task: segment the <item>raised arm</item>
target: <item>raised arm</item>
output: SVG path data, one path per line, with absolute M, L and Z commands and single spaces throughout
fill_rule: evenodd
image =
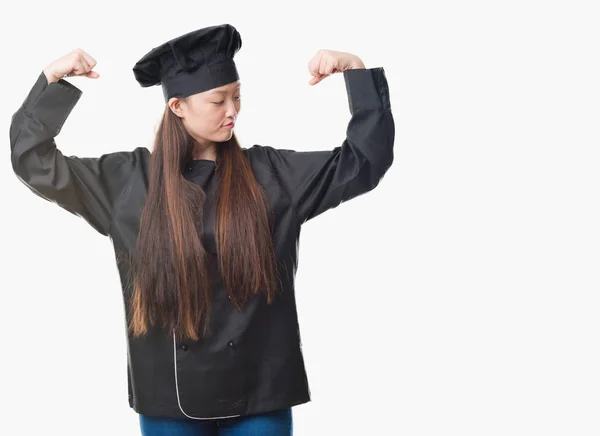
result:
M 119 152 L 106 154 L 99 157 L 86 157 L 66 156 L 57 148 L 55 140 L 68 116 L 80 98 L 82 91 L 70 83 L 58 77 L 49 75 L 46 68 L 39 76 L 20 107 L 13 115 L 10 130 L 11 159 L 13 169 L 18 178 L 36 194 L 83 218 L 94 228 L 103 235 L 109 235 L 114 205 L 129 177 L 136 162 L 136 154 L 132 152 Z M 81 74 L 89 74 L 89 70 Z
M 393 162 L 394 156 L 393 148 L 395 135 L 395 126 L 391 109 L 387 79 L 383 68 L 347 68 L 343 72 L 351 116 L 346 132 L 346 137 L 340 145 L 332 149 L 317 151 L 299 151 L 269 147 L 263 147 L 282 184 L 289 194 L 299 219 L 303 223 L 344 202 L 374 189 L 379 183 Z M 322 74 L 312 81 L 321 80 L 326 75 Z

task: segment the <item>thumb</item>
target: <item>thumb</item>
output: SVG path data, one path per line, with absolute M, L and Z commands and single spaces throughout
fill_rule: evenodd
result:
M 86 72 L 85 77 L 92 78 L 99 78 L 100 74 L 94 71 L 91 71 L 87 73 Z
M 316 84 L 320 82 L 326 75 L 320 75 L 316 76 L 313 76 L 309 81 L 309 83 L 311 86 Z

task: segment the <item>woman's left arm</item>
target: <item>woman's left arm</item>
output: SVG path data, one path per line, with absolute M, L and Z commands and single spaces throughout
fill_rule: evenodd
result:
M 395 126 L 391 109 L 387 79 L 383 67 L 365 69 L 359 58 L 357 63 L 353 61 L 345 70 L 343 63 L 329 62 L 331 73 L 317 68 L 310 82 L 317 83 L 329 74 L 342 71 L 345 82 L 351 116 L 346 131 L 346 137 L 341 145 L 329 150 L 315 151 L 299 151 L 275 148 L 267 146 L 263 147 L 272 166 L 284 188 L 288 192 L 301 224 L 342 203 L 374 189 L 379 183 L 393 162 L 394 156 L 393 150 L 395 134 Z

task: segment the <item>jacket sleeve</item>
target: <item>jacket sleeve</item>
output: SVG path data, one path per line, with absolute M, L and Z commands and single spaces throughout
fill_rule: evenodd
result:
M 288 192 L 301 224 L 342 203 L 374 189 L 392 164 L 394 157 L 393 149 L 395 134 L 395 126 L 391 110 L 388 85 L 384 69 L 378 68 L 345 70 L 343 74 L 348 98 L 351 117 L 346 130 L 346 137 L 341 145 L 329 150 L 307 151 L 299 151 L 269 147 L 265 147 L 273 169 L 283 186 Z
M 65 156 L 58 150 L 54 139 L 59 133 L 68 116 L 80 98 L 82 91 L 64 79 L 49 84 L 43 71 L 20 107 L 13 115 L 10 128 L 11 159 L 13 169 L 18 178 L 37 195 L 58 205 L 68 211 L 83 218 L 102 235 L 109 236 L 113 207 L 132 170 L 135 155 L 131 152 L 118 152 L 106 154 L 99 157 L 87 157 Z

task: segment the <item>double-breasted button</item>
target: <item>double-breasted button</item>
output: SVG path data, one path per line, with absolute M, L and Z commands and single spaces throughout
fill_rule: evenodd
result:
M 181 347 L 181 348 L 183 351 L 187 351 L 188 350 L 188 346 L 185 344 L 184 343 Z
M 234 348 L 235 346 L 235 342 L 232 340 L 231 339 L 228 343 L 228 347 L 230 348 Z

